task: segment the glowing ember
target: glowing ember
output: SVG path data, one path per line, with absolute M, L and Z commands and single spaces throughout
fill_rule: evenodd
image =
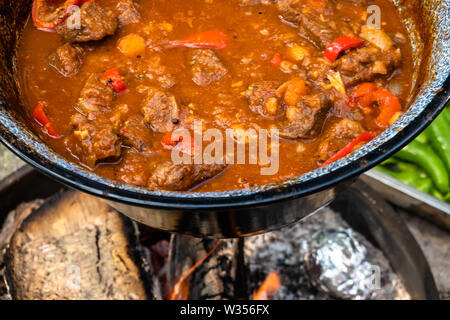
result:
M 170 300 L 187 300 L 189 296 L 189 283 L 190 282 L 186 281 L 191 274 L 217 249 L 220 244 L 221 244 L 222 240 L 218 240 L 212 249 L 201 259 L 192 267 L 186 272 L 184 273 L 175 285 L 172 294 L 170 298 Z
M 267 300 L 271 299 L 276 292 L 281 288 L 281 278 L 279 274 L 275 271 L 272 271 L 267 277 L 254 295 L 253 300 Z

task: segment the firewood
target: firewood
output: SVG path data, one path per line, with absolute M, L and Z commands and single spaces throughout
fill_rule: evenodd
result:
M 0 230 L 0 300 L 10 300 L 12 299 L 9 288 L 8 288 L 5 275 L 5 253 L 9 245 L 10 240 L 14 234 L 17 229 L 23 221 L 26 218 L 34 211 L 38 209 L 45 202 L 41 199 L 36 199 L 36 200 L 21 203 L 18 207 L 11 211 L 3 222 L 2 228 Z
M 194 300 L 229 300 L 234 299 L 237 295 L 235 285 L 238 275 L 238 240 L 233 240 L 221 241 L 218 245 L 216 240 L 209 240 L 173 235 L 171 239 L 169 258 L 169 279 L 170 287 L 173 289 L 178 282 L 197 262 L 202 261 L 187 278 L 185 283 L 181 284 L 187 292 L 187 298 Z M 206 257 L 204 261 L 201 260 Z
M 20 299 L 147 299 L 153 297 L 149 267 L 145 264 L 136 241 L 136 230 L 133 222 L 113 210 L 99 199 L 78 192 L 70 191 L 53 197 L 37 210 L 33 212 L 22 222 L 13 235 L 6 253 L 6 276 L 13 298 Z

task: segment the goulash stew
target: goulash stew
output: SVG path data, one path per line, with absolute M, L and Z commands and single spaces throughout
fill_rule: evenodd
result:
M 217 191 L 244 188 L 280 181 L 297 176 L 342 158 L 369 141 L 397 120 L 404 111 L 411 88 L 412 58 L 407 32 L 393 4 L 388 0 L 138 0 L 70 0 L 64 1 L 34 0 L 31 15 L 21 38 L 18 60 L 23 100 L 31 125 L 47 144 L 63 156 L 107 178 L 152 189 L 182 191 Z M 200 124 L 202 132 L 215 128 L 238 145 L 250 145 L 254 137 L 247 133 L 276 132 L 280 144 L 276 149 L 269 136 L 267 153 L 278 153 L 279 166 L 273 174 L 261 174 L 261 167 L 268 167 L 246 148 L 244 164 L 237 161 L 177 163 L 173 161 L 173 151 L 192 158 L 209 147 L 204 137 L 200 147 L 194 136 L 194 128 Z M 181 129 L 193 135 L 173 134 Z M 222 157 L 227 157 L 224 145 Z

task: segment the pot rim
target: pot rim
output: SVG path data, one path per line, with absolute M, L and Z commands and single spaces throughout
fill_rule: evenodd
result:
M 339 182 L 353 178 L 370 169 L 397 152 L 425 129 L 443 109 L 450 98 L 450 75 L 448 75 L 440 91 L 435 93 L 431 101 L 416 116 L 412 116 L 402 128 L 395 124 L 386 130 L 375 139 L 350 155 L 322 168 L 317 169 L 290 180 L 265 185 L 246 189 L 212 192 L 183 192 L 155 191 L 130 185 L 101 177 L 62 157 L 51 150 L 43 143 L 39 141 L 29 141 L 34 138 L 28 131 L 24 135 L 20 127 L 5 109 L 0 110 L 0 139 L 5 146 L 23 160 L 48 175 L 71 187 L 102 198 L 130 205 L 157 209 L 174 210 L 229 210 L 264 205 L 305 196 L 331 187 Z M 407 110 L 402 117 L 407 116 Z
M 434 13 L 428 18 L 434 18 L 430 24 L 433 28 L 428 39 L 430 51 L 427 59 L 421 61 L 427 64 L 419 68 L 427 74 L 418 84 L 414 78 L 415 95 L 410 100 L 410 105 L 401 118 L 370 142 L 345 157 L 326 166 L 287 180 L 251 188 L 212 192 L 175 192 L 154 190 L 128 185 L 124 183 L 102 177 L 77 164 L 66 159 L 55 152 L 25 126 L 23 122 L 18 120 L 14 110 L 21 105 L 20 98 L 15 101 L 0 101 L 0 139 L 8 148 L 25 161 L 50 176 L 69 186 L 102 198 L 130 205 L 150 208 L 182 211 L 191 210 L 229 210 L 264 205 L 305 196 L 328 189 L 342 181 L 351 179 L 370 169 L 398 151 L 425 129 L 440 112 L 450 99 L 450 57 L 447 53 L 450 48 L 450 38 L 441 35 L 448 29 L 449 21 L 439 13 L 448 8 L 449 0 L 442 0 L 439 5 L 440 9 L 434 5 L 430 10 Z M 413 45 L 421 41 L 412 28 L 407 28 L 411 33 Z M 12 59 L 8 67 L 15 71 L 15 63 Z M 406 26 L 415 24 L 411 21 L 405 21 Z M 427 54 L 424 50 L 420 54 Z

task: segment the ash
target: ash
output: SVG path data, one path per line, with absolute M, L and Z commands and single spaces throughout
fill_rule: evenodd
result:
M 328 208 L 324 208 L 315 214 L 300 222 L 280 230 L 247 238 L 244 243 L 244 257 L 247 270 L 248 286 L 253 293 L 258 288 L 270 272 L 275 270 L 281 275 L 282 286 L 272 299 L 279 300 L 314 300 L 333 299 L 337 297 L 316 289 L 306 269 L 304 254 L 305 243 L 316 233 L 325 229 L 350 228 L 348 224 L 336 213 Z M 366 250 L 366 261 L 379 267 L 380 273 L 380 288 L 372 292 L 371 299 L 410 299 L 409 295 L 390 265 L 387 259 L 380 250 L 376 248 L 360 234 L 354 231 L 356 239 Z

